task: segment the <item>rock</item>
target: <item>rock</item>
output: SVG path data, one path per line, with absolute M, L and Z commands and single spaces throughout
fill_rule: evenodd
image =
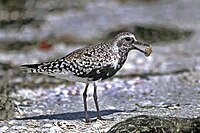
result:
M 126 133 L 135 132 L 139 133 L 148 132 L 154 132 L 158 133 L 169 132 L 200 132 L 200 118 L 188 119 L 190 118 L 167 117 L 149 116 L 145 115 L 142 115 L 138 116 L 129 118 L 124 121 L 118 123 L 111 128 L 108 132 L 109 133 Z
M 6 80 L 2 80 L 2 82 L 0 82 L 0 120 L 4 120 L 13 118 L 15 115 L 15 107 L 13 102 L 9 96 L 9 95 L 11 88 L 8 86 L 7 86 L 6 82 L 7 84 Z

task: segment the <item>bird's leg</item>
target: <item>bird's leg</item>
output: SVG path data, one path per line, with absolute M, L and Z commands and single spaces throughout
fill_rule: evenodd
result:
M 85 121 L 88 122 L 90 121 L 88 116 L 87 109 L 87 91 L 89 84 L 87 83 L 85 87 L 85 89 L 83 95 L 84 109 L 84 113 Z
M 102 119 L 100 115 L 98 103 L 97 98 L 98 100 L 97 93 L 97 87 L 95 83 L 93 84 L 94 86 L 94 91 L 93 96 L 96 108 L 97 112 L 97 119 Z

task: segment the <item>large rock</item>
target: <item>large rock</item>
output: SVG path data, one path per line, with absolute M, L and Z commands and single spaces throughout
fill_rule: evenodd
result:
M 149 116 L 145 115 L 140 115 L 142 116 L 138 116 L 129 118 L 124 121 L 118 123 L 111 128 L 108 132 L 109 133 L 143 133 L 152 132 L 161 133 L 165 132 L 169 133 L 184 132 L 192 132 L 197 133 L 195 132 L 200 132 L 200 118 L 193 119 L 185 118 L 166 117 Z

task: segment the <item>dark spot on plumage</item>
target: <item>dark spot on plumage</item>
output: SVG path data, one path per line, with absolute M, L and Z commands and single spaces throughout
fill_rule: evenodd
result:
M 92 55 L 88 53 L 84 53 L 85 56 L 89 57 L 93 56 Z
M 26 64 L 28 65 L 23 65 L 20 67 L 25 67 L 29 68 L 38 69 L 38 66 L 40 66 L 40 64 Z
M 66 63 L 64 63 L 62 64 L 64 69 L 67 70 L 68 70 L 68 67 Z
M 120 47 L 124 44 L 120 41 L 118 41 L 117 44 L 118 47 Z
M 61 66 L 62 62 L 60 61 L 58 61 L 58 67 L 59 71 L 62 71 L 62 67 Z
M 114 75 L 118 70 L 119 69 L 113 69 L 115 68 L 110 65 L 107 66 L 99 69 L 94 69 L 88 73 L 87 74 L 85 73 L 79 75 L 79 77 L 84 77 L 82 78 L 86 77 L 90 79 L 92 80 L 90 81 L 95 81 L 100 79 L 103 80 L 108 78 Z
M 55 66 L 59 63 L 57 62 L 52 62 L 52 65 Z
M 61 73 L 63 68 L 59 67 L 58 67 L 58 68 Z

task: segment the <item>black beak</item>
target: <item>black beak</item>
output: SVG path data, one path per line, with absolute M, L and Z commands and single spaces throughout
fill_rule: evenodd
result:
M 135 49 L 145 54 L 146 55 L 150 54 L 148 53 L 147 52 L 147 51 L 141 49 L 135 46 L 136 45 L 145 46 L 150 48 L 151 46 L 151 45 L 137 41 L 133 43 L 133 49 Z

